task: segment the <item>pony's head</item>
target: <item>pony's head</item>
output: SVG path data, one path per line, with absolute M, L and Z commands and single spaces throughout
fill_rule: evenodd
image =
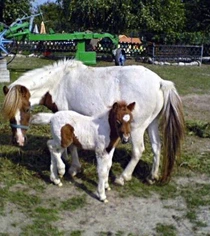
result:
M 135 102 L 131 103 L 128 105 L 123 101 L 119 102 L 115 102 L 112 107 L 109 113 L 109 123 L 111 130 L 110 136 L 111 140 L 114 140 L 120 138 L 123 144 L 128 142 L 130 138 L 131 128 L 131 123 L 133 119 L 132 112 L 135 106 Z
M 9 89 L 5 86 L 3 88 L 4 94 L 6 95 L 5 98 L 3 105 L 2 111 L 5 118 L 9 119 L 10 124 L 12 131 L 12 139 L 13 143 L 18 145 L 20 146 L 24 146 L 26 142 L 26 131 L 28 128 L 30 117 L 30 94 L 27 88 L 23 86 L 19 85 L 16 85 Z

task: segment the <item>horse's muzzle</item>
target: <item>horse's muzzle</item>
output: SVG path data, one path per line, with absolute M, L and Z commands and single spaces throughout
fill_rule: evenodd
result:
M 15 137 L 13 135 L 12 140 L 13 145 L 21 147 L 25 146 L 27 142 L 27 136 L 24 136 L 24 139 L 20 141 L 21 140 L 19 140 Z

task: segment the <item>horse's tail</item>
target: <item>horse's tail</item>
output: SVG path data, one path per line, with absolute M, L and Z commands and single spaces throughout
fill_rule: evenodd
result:
M 169 81 L 161 81 L 161 88 L 163 92 L 164 100 L 164 106 L 162 112 L 163 139 L 163 152 L 162 173 L 162 177 L 161 182 L 165 182 L 169 181 L 171 173 L 173 169 L 176 157 L 180 155 L 181 151 L 181 144 L 184 137 L 185 124 L 184 119 L 183 108 L 181 99 L 176 90 L 173 82 Z
M 33 114 L 30 120 L 30 124 L 37 124 L 41 125 L 40 124 L 44 125 L 45 124 L 49 124 L 51 119 L 54 114 L 55 113 L 38 113 L 34 115 Z
M 14 86 L 8 91 L 5 97 L 2 108 L 2 113 L 6 119 L 7 118 L 10 119 L 14 117 L 17 111 L 21 106 L 22 104 L 22 100 L 20 95 L 21 95 L 18 87 L 16 86 Z

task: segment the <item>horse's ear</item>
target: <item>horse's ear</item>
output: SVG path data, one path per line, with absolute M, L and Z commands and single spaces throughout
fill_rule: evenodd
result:
M 135 102 L 131 103 L 126 107 L 132 112 L 134 110 L 135 106 Z
M 112 107 L 112 110 L 116 110 L 118 108 L 118 104 L 119 103 L 115 102 Z
M 28 90 L 25 86 L 20 86 L 20 91 L 23 97 L 26 97 L 28 100 L 30 98 L 30 94 Z
M 4 86 L 3 89 L 4 94 L 6 95 L 7 94 L 9 90 L 7 86 Z

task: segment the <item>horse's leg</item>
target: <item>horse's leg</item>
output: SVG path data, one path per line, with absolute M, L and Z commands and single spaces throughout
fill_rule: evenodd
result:
M 81 166 L 78 155 L 77 148 L 76 146 L 72 145 L 68 148 L 70 149 L 71 157 L 71 165 L 68 172 L 69 172 L 69 173 L 73 178 L 77 173 L 81 172 Z
M 160 179 L 159 178 L 158 172 L 159 170 L 160 154 L 161 150 L 161 145 L 158 128 L 158 120 L 156 119 L 149 125 L 148 129 L 148 133 L 151 143 L 154 156 L 153 159 L 153 163 L 151 173 L 149 177 L 148 175 L 147 181 L 151 184 L 156 180 Z
M 137 164 L 141 157 L 143 152 L 145 149 L 143 137 L 145 130 L 146 129 L 139 128 L 134 130 L 133 130 L 131 135 L 132 139 L 132 156 L 130 161 L 126 167 L 121 175 L 115 179 L 115 183 L 120 185 L 124 185 L 124 181 L 128 181 L 132 179 L 132 174 Z
M 97 161 L 97 165 L 98 181 L 98 187 L 97 194 L 100 200 L 101 201 L 105 202 L 105 203 L 109 201 L 106 198 L 105 189 L 107 180 L 108 170 L 108 160 L 107 155 L 104 155 L 100 156 L 96 154 Z
M 62 178 L 65 172 L 65 165 L 62 160 L 61 156 L 64 151 L 64 149 L 62 148 L 57 148 L 54 142 L 54 140 L 48 140 L 47 144 L 51 155 L 50 176 L 51 181 L 55 183 L 56 185 L 61 186 L 62 186 L 62 184 L 60 179 L 61 177 Z M 60 178 L 58 177 L 60 176 Z M 58 175 L 59 173 L 59 176 Z

